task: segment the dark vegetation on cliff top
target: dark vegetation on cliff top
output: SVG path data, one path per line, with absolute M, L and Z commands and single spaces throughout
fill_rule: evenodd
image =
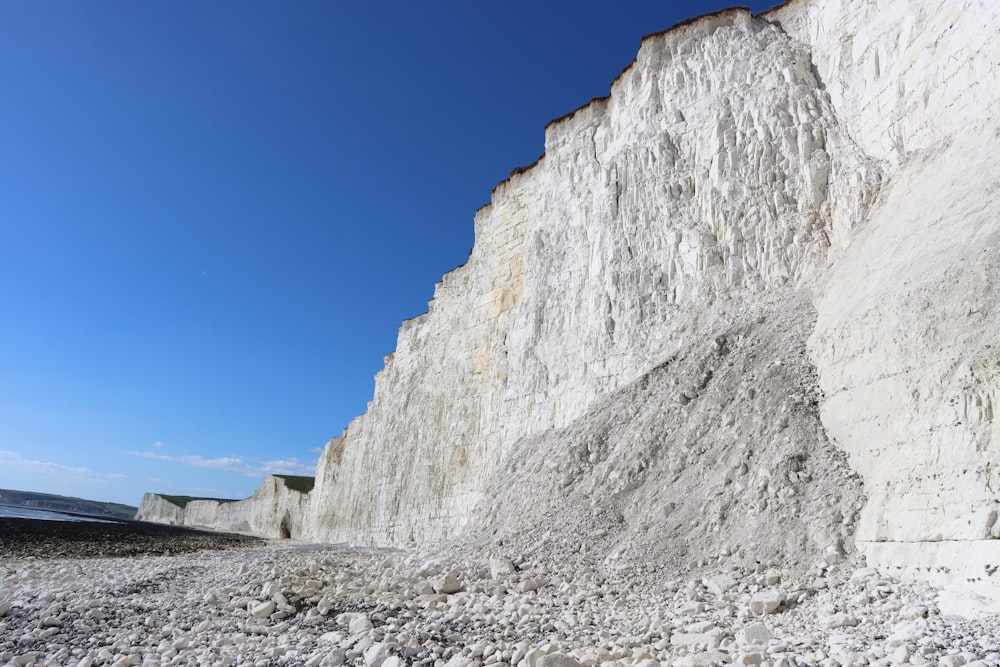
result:
M 224 503 L 236 502 L 236 499 L 223 499 L 217 498 L 197 497 L 161 494 L 156 494 L 165 500 L 179 507 L 184 508 L 190 502 L 198 500 L 206 500 Z
M 303 493 L 308 493 L 315 487 L 315 477 L 307 476 L 281 475 L 275 475 L 275 477 L 282 479 L 287 488 Z
M 315 478 L 311 476 L 281 475 L 274 475 L 274 477 L 281 479 L 287 488 L 302 493 L 309 493 L 315 487 Z M 229 499 L 185 496 L 179 495 L 157 494 L 165 500 L 181 508 L 185 508 L 190 502 L 198 500 L 206 500 L 221 503 L 237 502 L 237 499 Z

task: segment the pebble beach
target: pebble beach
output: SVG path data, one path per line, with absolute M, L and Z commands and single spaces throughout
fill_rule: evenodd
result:
M 989 614 L 972 620 L 941 611 L 935 590 L 923 584 L 897 582 L 851 559 L 831 559 L 795 574 L 764 568 L 710 571 L 638 585 L 627 569 L 610 570 L 507 555 L 442 550 L 434 554 L 275 542 L 159 526 L 127 525 L 131 537 L 113 537 L 106 526 L 48 527 L 32 538 L 24 525 L 17 534 L 4 522 L 0 570 L 0 665 L 113 665 L 280 665 L 394 667 L 411 664 L 432 667 L 514 666 L 519 667 L 649 667 L 730 664 L 790 667 L 797 665 L 1000 665 L 1000 617 Z M 77 528 L 90 534 L 72 541 L 55 533 Z
M 168 525 L 129 520 L 85 521 L 59 521 L 12 518 L 0 516 L 0 555 L 5 561 L 14 558 L 81 558 L 167 555 L 207 549 L 225 549 L 241 545 L 260 544 L 262 540 L 247 536 L 221 533 Z

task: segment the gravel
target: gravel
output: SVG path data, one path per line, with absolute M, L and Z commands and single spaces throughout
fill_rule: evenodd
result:
M 0 557 L 0 665 L 286 665 L 392 667 L 414 664 L 442 667 L 503 666 L 531 667 L 708 665 L 726 663 L 780 667 L 800 665 L 996 665 L 1000 664 L 1000 618 L 991 615 L 972 620 L 941 615 L 932 587 L 887 578 L 855 561 L 822 562 L 803 573 L 733 568 L 703 575 L 668 578 L 638 586 L 629 571 L 522 558 L 503 563 L 472 552 L 445 555 L 283 542 L 223 550 L 204 550 L 167 557 L 75 558 Z M 781 603 L 763 614 L 753 605 L 762 592 Z M 436 590 L 432 582 L 446 580 L 451 594 Z
M 226 549 L 244 545 L 257 545 L 263 543 L 259 538 L 205 531 L 182 527 L 125 520 L 102 522 L 38 520 L 0 517 L 0 557 L 13 557 L 58 558 L 67 557 L 81 558 L 173 554 L 206 549 Z

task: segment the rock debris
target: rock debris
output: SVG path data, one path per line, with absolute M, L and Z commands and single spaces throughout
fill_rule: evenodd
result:
M 522 557 L 515 568 L 500 566 L 482 555 L 457 553 L 447 556 L 283 542 L 261 547 L 199 552 L 167 557 L 69 559 L 5 558 L 0 561 L 0 665 L 257 665 L 398 667 L 402 665 L 528 667 L 646 667 L 731 664 L 774 667 L 853 665 L 1000 665 L 1000 618 L 986 616 L 974 621 L 940 613 L 929 585 L 899 582 L 849 560 L 816 563 L 806 572 L 734 569 L 697 576 L 665 578 L 639 586 L 626 568 L 614 573 Z M 435 589 L 433 580 L 448 580 L 449 594 Z

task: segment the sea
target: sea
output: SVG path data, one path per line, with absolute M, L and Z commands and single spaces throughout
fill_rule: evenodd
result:
M 0 503 L 0 517 L 40 520 L 65 521 L 97 522 L 108 523 L 105 519 L 78 514 L 60 512 L 56 510 L 43 509 L 14 504 Z

